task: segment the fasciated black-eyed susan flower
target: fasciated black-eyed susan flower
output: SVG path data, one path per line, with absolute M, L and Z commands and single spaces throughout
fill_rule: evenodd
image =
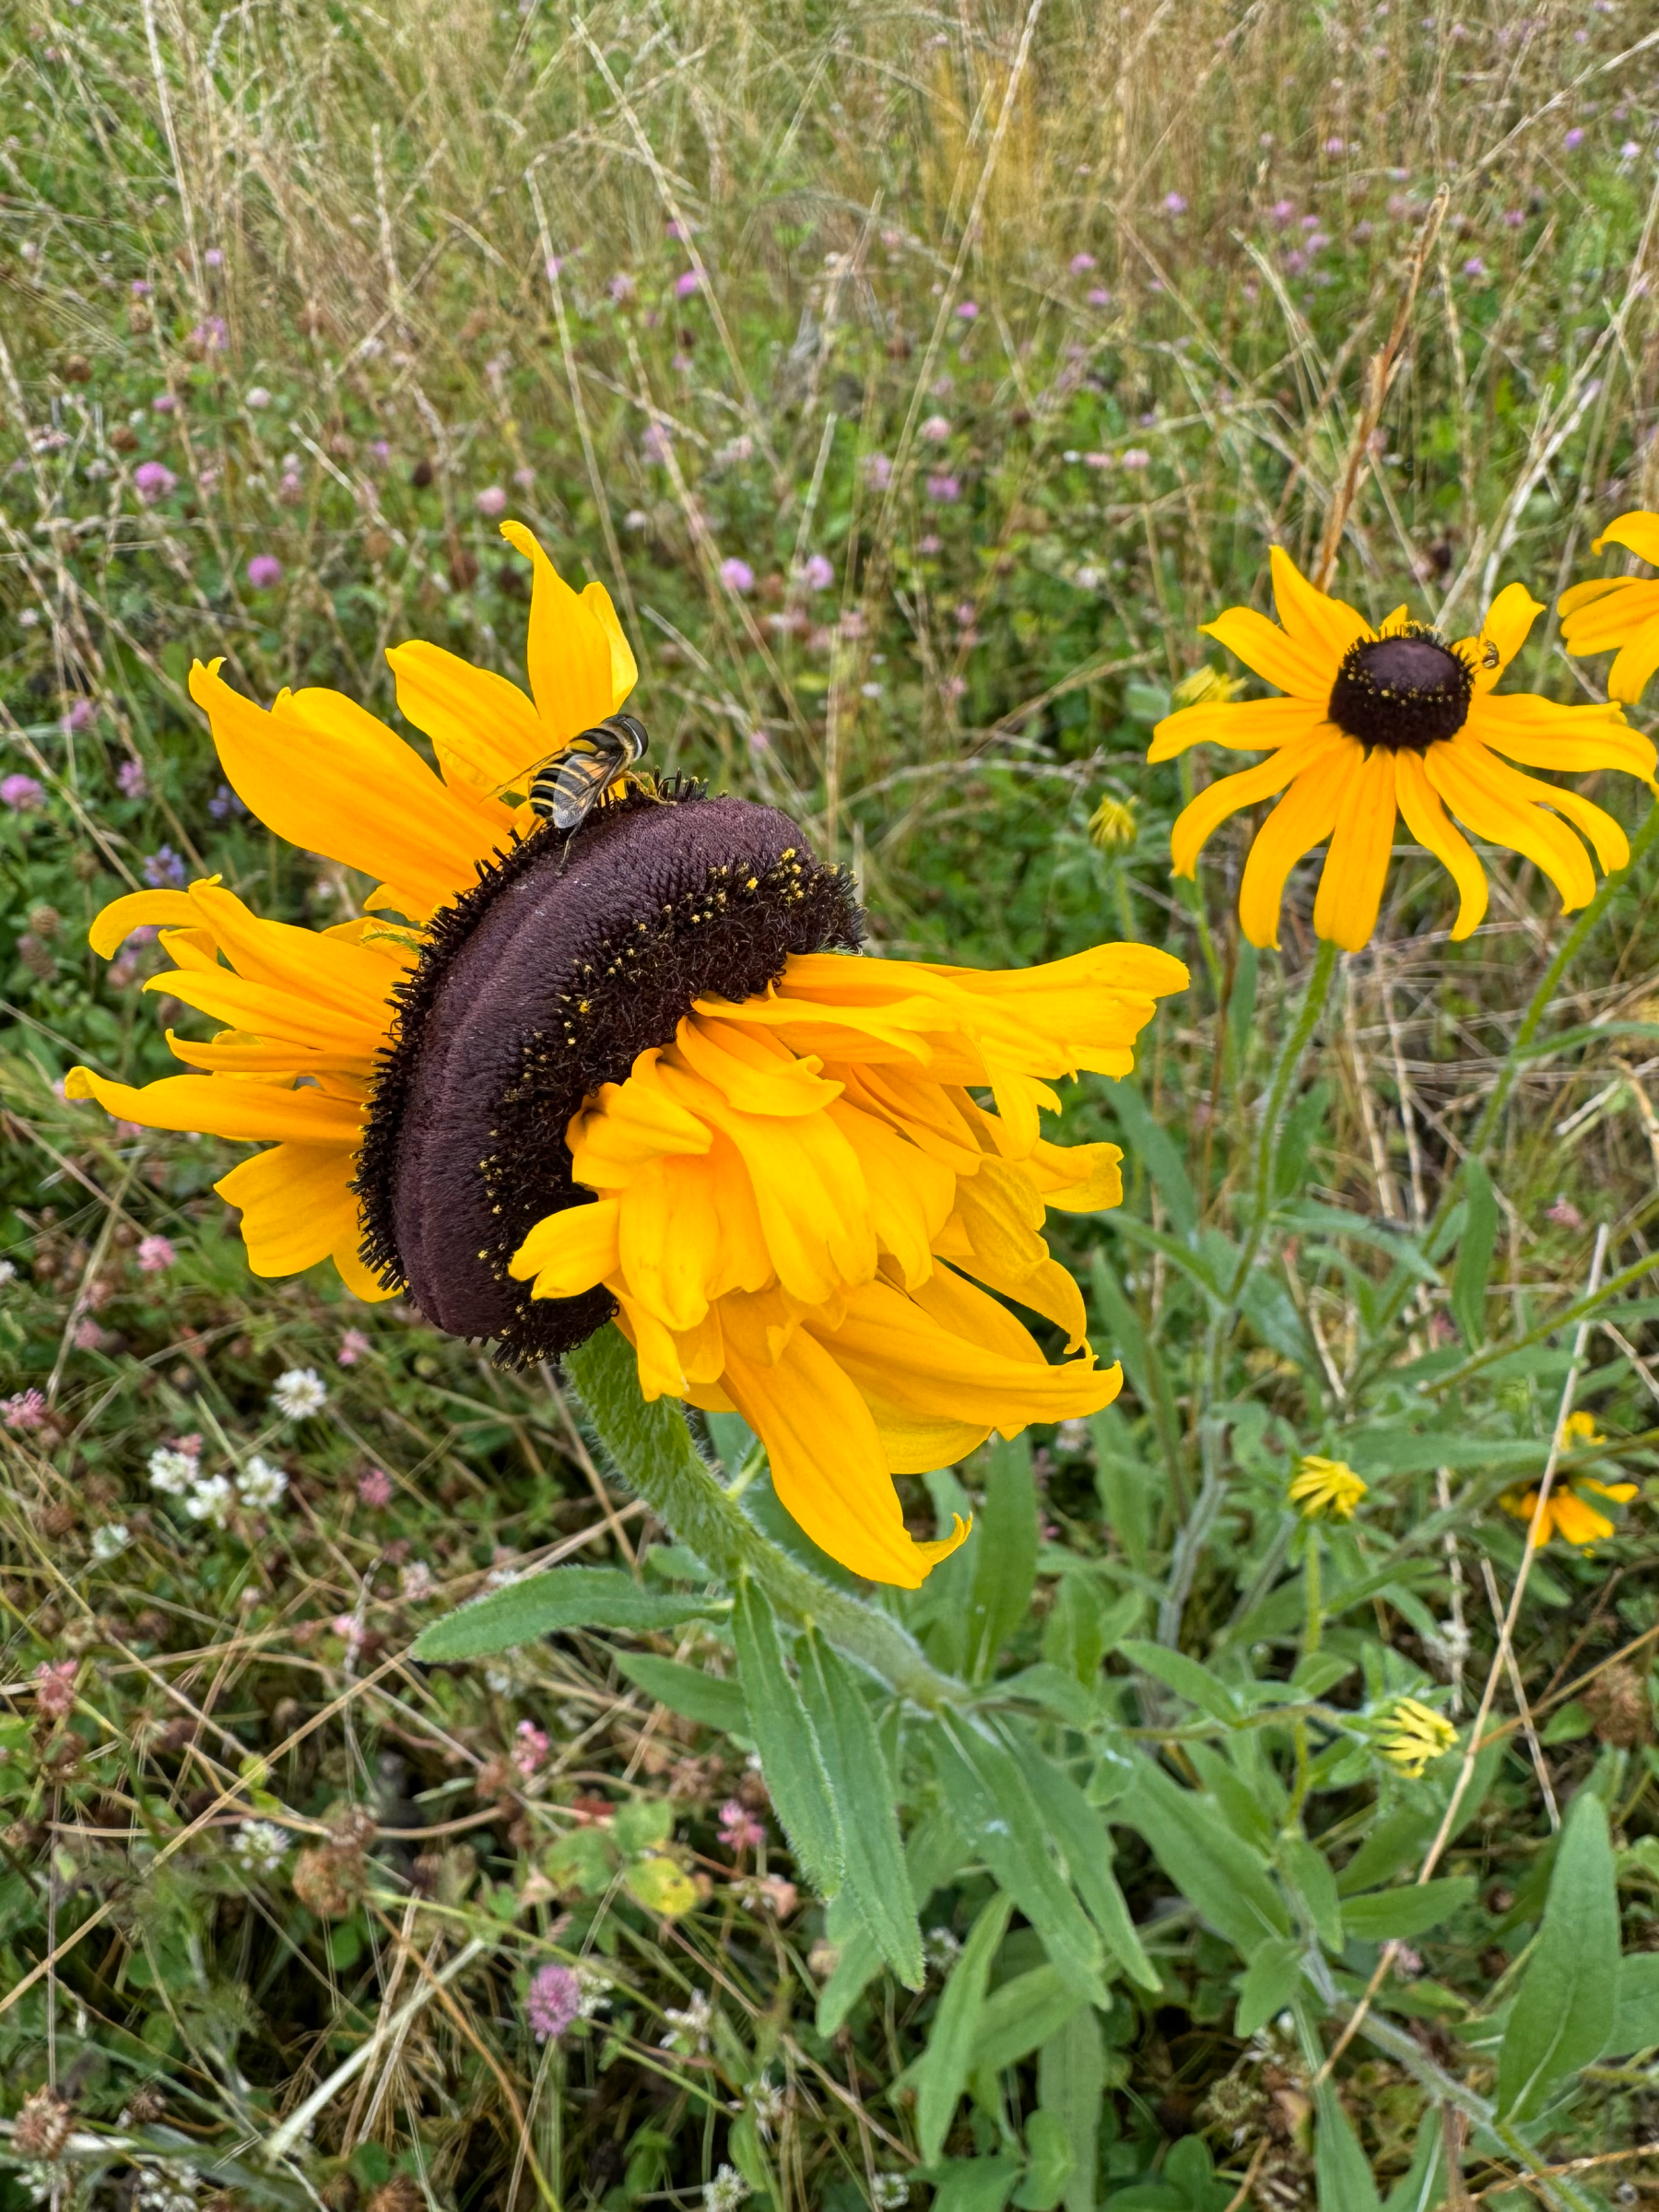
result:
M 1319 843 L 1327 845 L 1313 912 L 1315 933 L 1351 952 L 1364 947 L 1375 927 L 1398 818 L 1453 875 L 1462 900 L 1453 938 L 1467 937 L 1482 920 L 1489 895 L 1483 865 L 1463 831 L 1530 857 L 1559 889 L 1567 912 L 1589 902 L 1595 876 L 1577 830 L 1588 839 L 1604 871 L 1624 866 L 1630 855 L 1625 832 L 1606 812 L 1576 792 L 1522 774 L 1514 765 L 1571 772 L 1612 768 L 1653 782 L 1655 747 L 1627 724 L 1618 703 L 1565 705 L 1526 692 L 1498 696 L 1494 689 L 1542 608 L 1519 583 L 1499 594 L 1478 634 L 1450 642 L 1397 609 L 1376 629 L 1355 609 L 1316 589 L 1277 546 L 1270 554 L 1278 627 L 1247 606 L 1230 607 L 1205 629 L 1285 696 L 1245 701 L 1205 700 L 1159 723 L 1147 759 L 1161 762 L 1201 742 L 1268 754 L 1267 760 L 1208 785 L 1179 816 L 1171 834 L 1174 874 L 1192 877 L 1201 848 L 1220 823 L 1243 807 L 1284 793 L 1253 840 L 1240 888 L 1240 922 L 1246 938 L 1263 947 L 1276 945 L 1284 887 L 1291 867 Z
M 494 1343 L 502 1364 L 520 1365 L 569 1351 L 613 1316 L 634 1347 L 643 1392 L 743 1414 L 768 1447 L 779 1498 L 819 1546 L 868 1578 L 912 1587 L 966 1533 L 919 1543 L 906 1530 L 892 1476 L 949 1464 L 997 1430 L 1092 1414 L 1121 1387 L 1085 1344 L 1081 1293 L 1041 1239 L 1046 1208 L 1090 1212 L 1120 1199 L 1117 1147 L 1052 1144 L 1039 1125 L 1062 1076 L 1125 1073 L 1158 996 L 1185 986 L 1186 970 L 1160 950 L 1108 945 L 1020 974 L 855 958 L 862 924 L 848 877 L 814 859 L 795 825 L 771 809 L 674 784 L 618 791 L 568 844 L 523 803 L 534 770 L 629 697 L 636 667 L 602 586 L 576 595 L 519 524 L 502 530 L 535 563 L 527 658 L 533 696 L 425 642 L 392 653 L 400 707 L 433 740 L 441 776 L 363 709 L 326 689 L 282 695 L 266 714 L 199 664 L 191 677 L 232 788 L 276 834 L 378 878 L 362 917 L 319 933 L 259 918 L 216 880 L 117 900 L 94 924 L 92 943 L 108 956 L 137 924 L 159 924 L 174 969 L 152 982 L 227 1028 L 205 1043 L 168 1035 L 189 1073 L 134 1089 L 76 1068 L 67 1088 L 135 1123 L 265 1143 L 216 1186 L 238 1208 L 253 1272 L 286 1276 L 328 1256 L 360 1297 L 409 1293 L 434 1326 Z M 1072 1356 L 1053 1366 L 1003 1297 L 1057 1324 Z
M 1561 594 L 1562 642 L 1574 655 L 1592 655 L 1618 648 L 1607 679 L 1608 695 L 1615 700 L 1635 705 L 1659 664 L 1659 580 L 1621 577 L 1592 580 L 1571 586 Z M 1650 567 L 1659 568 L 1659 513 L 1632 510 L 1618 517 L 1594 542 L 1592 550 L 1598 553 L 1609 544 L 1626 547 Z

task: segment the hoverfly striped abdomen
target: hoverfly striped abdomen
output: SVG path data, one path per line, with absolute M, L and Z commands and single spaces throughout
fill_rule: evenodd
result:
M 644 726 L 632 715 L 616 714 L 574 737 L 567 747 L 535 774 L 528 791 L 528 802 L 536 814 L 558 830 L 572 834 L 643 756 L 650 742 Z

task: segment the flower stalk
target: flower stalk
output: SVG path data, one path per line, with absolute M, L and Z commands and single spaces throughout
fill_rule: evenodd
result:
M 678 1404 L 665 1398 L 647 1402 L 641 1390 L 634 1354 L 615 1326 L 610 1324 L 567 1356 L 566 1371 L 618 1471 L 671 1531 L 719 1578 L 735 1588 L 747 1575 L 754 1580 L 780 1617 L 800 1629 L 810 1627 L 898 1694 L 931 1712 L 967 1700 L 963 1687 L 934 1668 L 904 1629 L 874 1607 L 821 1582 L 759 1532 L 697 1452 Z

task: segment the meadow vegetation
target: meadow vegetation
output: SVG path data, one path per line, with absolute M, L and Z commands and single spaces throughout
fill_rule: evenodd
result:
M 1195 669 L 1240 674 L 1197 625 L 1264 594 L 1272 541 L 1376 618 L 1399 603 L 1455 636 L 1514 578 L 1547 603 L 1518 676 L 1558 699 L 1599 697 L 1606 665 L 1564 655 L 1552 606 L 1615 513 L 1658 503 L 1659 35 L 1641 6 L 1328 0 L 643 5 L 21 0 L 0 19 L 0 2206 L 708 2206 L 1184 2209 L 1597 2206 L 1659 2201 L 1659 1759 L 1655 1756 L 1659 907 L 1648 853 L 1572 926 L 1529 864 L 1494 853 L 1488 919 L 1460 946 L 1444 872 L 1402 845 L 1376 938 L 1348 958 L 1304 1058 L 1286 1052 L 1314 954 L 1312 869 L 1295 878 L 1277 954 L 1242 944 L 1232 912 L 1248 827 L 1218 837 L 1194 887 L 1170 877 L 1169 824 L 1210 767 L 1145 764 L 1150 728 Z M 254 696 L 327 683 L 395 721 L 384 647 L 418 635 L 521 678 L 527 571 L 496 529 L 508 515 L 617 599 L 659 764 L 784 807 L 862 886 L 875 952 L 1021 966 L 1118 935 L 1165 945 L 1192 968 L 1124 1083 L 1081 1082 L 1065 1126 L 1125 1147 L 1124 1208 L 1061 1223 L 1101 1352 L 1125 1365 L 1118 1406 L 902 1487 L 919 1531 L 971 1500 L 977 1534 L 915 1594 L 867 1593 L 966 1700 L 944 1712 L 843 1668 L 824 1693 L 874 1744 L 852 1812 L 906 1853 L 893 1928 L 814 1892 L 757 1772 L 727 1594 L 640 1501 L 586 1417 L 580 1371 L 514 1375 L 335 1280 L 256 1281 L 215 1182 L 230 1148 L 135 1130 L 61 1096 L 75 1061 L 135 1082 L 170 1071 L 153 941 L 96 959 L 86 928 L 120 891 L 215 873 L 270 912 L 324 928 L 355 912 L 364 883 L 266 837 L 227 788 L 185 682 L 198 656 Z M 560 1560 L 630 1577 L 637 1608 L 468 1662 L 409 1656 L 448 1607 Z M 1525 1552 L 1512 1504 L 1544 1472 L 1637 1488 L 1600 1542 Z M 757 1525 L 811 1568 L 740 1428 L 697 1429 Z M 1352 1518 L 1304 1519 L 1287 1490 L 1304 1454 L 1346 1463 L 1367 1486 Z M 1421 276 L 1376 428 L 1363 407 L 1416 258 Z M 1458 1732 L 1415 1771 L 1405 1699 Z M 1647 795 L 1606 776 L 1595 794 L 1636 831 Z

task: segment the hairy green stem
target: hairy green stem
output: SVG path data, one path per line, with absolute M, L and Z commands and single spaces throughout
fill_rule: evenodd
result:
M 614 1325 L 608 1325 L 567 1357 L 566 1371 L 620 1476 L 713 1573 L 734 1587 L 747 1575 L 754 1579 L 778 1614 L 802 1628 L 814 1627 L 839 1650 L 905 1698 L 931 1712 L 971 1701 L 965 1688 L 932 1666 L 915 1641 L 896 1621 L 864 1602 L 821 1582 L 765 1536 L 720 1484 L 695 1447 L 680 1406 L 666 1398 L 648 1403 L 641 1393 L 634 1353 Z
M 1333 941 L 1322 939 L 1293 1030 L 1286 1042 L 1271 1087 L 1258 1138 L 1253 1211 L 1229 1296 L 1230 1305 L 1237 1301 L 1264 1236 L 1271 1206 L 1279 1126 L 1292 1084 L 1329 996 L 1339 948 Z

